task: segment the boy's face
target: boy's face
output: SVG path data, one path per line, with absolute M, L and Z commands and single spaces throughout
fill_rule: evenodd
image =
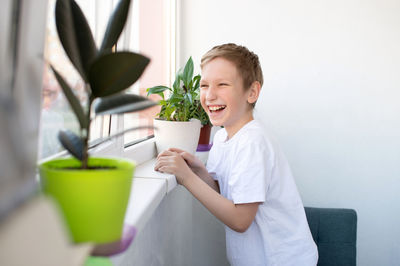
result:
M 248 101 L 249 95 L 251 90 L 245 90 L 243 87 L 243 80 L 236 67 L 233 63 L 221 57 L 217 57 L 204 65 L 202 69 L 202 77 L 200 83 L 200 97 L 202 106 L 209 116 L 211 123 L 216 126 L 224 126 L 228 132 L 228 135 L 231 132 L 235 133 L 245 124 L 252 119 L 252 109 Z

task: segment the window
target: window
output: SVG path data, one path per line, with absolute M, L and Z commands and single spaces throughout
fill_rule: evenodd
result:
M 138 8 L 134 8 L 132 14 L 135 20 L 133 20 L 133 32 L 132 36 L 135 36 L 130 45 L 131 49 L 137 50 L 151 59 L 150 63 L 139 81 L 131 91 L 142 95 L 146 95 L 146 89 L 158 85 L 169 85 L 171 81 L 170 76 L 174 69 L 175 55 L 175 19 L 175 1 L 171 0 L 167 1 L 163 0 L 142 0 L 135 3 L 138 3 Z M 138 113 L 125 114 L 123 123 L 125 128 L 141 125 L 152 125 L 154 116 L 160 111 L 160 107 L 157 106 Z M 124 139 L 124 144 L 127 145 L 138 140 L 145 138 L 153 134 L 153 130 L 144 130 L 140 131 L 136 131 L 125 134 Z M 150 97 L 156 101 L 160 99 L 155 94 Z
M 117 45 L 117 50 L 129 50 L 142 53 L 152 59 L 141 79 L 130 88 L 127 92 L 146 95 L 146 88 L 157 85 L 170 85 L 170 79 L 171 67 L 175 61 L 174 46 L 175 39 L 173 30 L 175 13 L 175 0 L 137 0 L 131 2 L 131 8 L 127 23 Z M 39 158 L 44 158 L 61 151 L 61 146 L 58 141 L 57 136 L 59 130 L 68 129 L 78 133 L 79 125 L 50 68 L 46 64 L 44 72 L 43 83 L 39 149 Z M 50 62 L 63 76 L 74 89 L 83 104 L 86 100 L 83 91 L 84 84 L 66 56 L 58 37 L 55 25 L 54 10 L 56 0 L 49 0 L 46 35 L 45 55 L 46 61 Z M 152 120 L 159 111 L 159 107 L 157 106 L 145 111 L 117 116 L 106 116 L 96 118 L 91 127 L 90 138 L 93 143 L 98 139 L 134 126 L 143 125 L 152 125 Z M 100 1 L 76 0 L 87 18 L 97 44 L 99 45 L 103 37 L 108 19 L 118 0 L 104 0 Z M 125 134 L 121 143 L 127 145 L 149 137 L 153 134 L 153 130 L 132 131 Z M 158 100 L 156 96 L 152 96 L 154 100 Z

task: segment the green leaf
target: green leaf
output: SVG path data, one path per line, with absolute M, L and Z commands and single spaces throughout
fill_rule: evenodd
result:
M 148 88 L 147 91 L 148 93 L 147 94 L 148 96 L 152 94 L 156 94 L 161 95 L 165 90 L 169 90 L 172 91 L 171 88 L 164 86 L 154 86 L 156 87 Z
M 189 93 L 185 95 L 185 99 L 186 98 L 185 100 L 187 100 L 190 105 L 192 105 L 193 104 L 192 95 Z
M 171 103 L 171 104 L 175 104 L 180 102 L 184 100 L 184 96 L 179 94 L 172 94 L 170 98 L 167 101 Z
M 83 142 L 81 138 L 71 131 L 70 130 L 67 130 L 63 131 L 59 131 L 58 138 L 63 147 L 73 156 L 79 160 L 82 161 L 83 157 Z
M 117 94 L 119 95 L 114 95 L 102 98 L 97 101 L 94 105 L 95 111 L 97 115 L 112 114 L 118 114 L 122 113 L 133 112 L 143 110 L 153 106 L 158 105 L 158 103 L 150 100 L 147 98 L 139 95 L 131 94 Z
M 99 56 L 93 63 L 91 68 L 89 77 L 92 93 L 96 97 L 102 97 L 115 94 L 124 90 L 137 81 L 150 61 L 147 57 L 136 53 L 128 52 L 118 52 L 114 53 L 110 53 Z
M 191 93 L 193 90 L 193 86 L 194 80 L 190 80 L 188 85 L 187 88 L 188 93 Z
M 193 88 L 193 90 L 198 90 L 200 85 L 201 76 L 200 75 L 196 75 L 193 79 L 194 83 Z
M 175 106 L 168 106 L 165 108 L 165 112 L 164 119 L 165 117 L 168 121 L 172 121 L 175 119 L 172 116 L 172 115 L 175 111 L 176 110 Z
M 187 62 L 184 68 L 183 73 L 183 81 L 186 87 L 188 87 L 191 80 L 192 80 L 194 68 L 192 57 L 190 57 Z
M 181 71 L 180 69 L 176 74 L 175 80 L 173 84 L 173 90 L 174 92 L 178 92 L 180 88 L 180 82 L 182 78 Z
M 163 106 L 168 104 L 169 103 L 165 100 L 161 100 L 158 102 L 160 103 L 158 104 Z
M 113 12 L 108 22 L 107 28 L 102 42 L 100 50 L 103 52 L 109 50 L 116 44 L 121 33 L 124 27 L 128 16 L 130 4 L 131 0 L 121 0 Z
M 56 78 L 64 93 L 71 107 L 79 122 L 81 128 L 87 128 L 89 122 L 85 115 L 85 113 L 78 99 L 75 95 L 70 87 L 60 74 L 56 71 L 52 65 L 50 65 L 51 68 L 54 73 Z
M 57 0 L 55 10 L 55 16 L 58 35 L 65 51 L 72 63 L 85 81 L 88 82 L 88 74 L 90 65 L 96 56 L 97 50 L 90 28 L 83 13 L 74 0 Z

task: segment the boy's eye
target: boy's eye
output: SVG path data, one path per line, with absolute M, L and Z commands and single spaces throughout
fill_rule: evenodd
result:
M 200 87 L 201 88 L 207 88 L 209 86 L 205 84 L 201 84 Z
M 226 83 L 220 83 L 219 86 L 228 86 L 228 84 Z

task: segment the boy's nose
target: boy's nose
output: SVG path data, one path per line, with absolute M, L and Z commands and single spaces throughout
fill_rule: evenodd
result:
M 209 86 L 208 90 L 207 88 L 206 96 L 206 100 L 208 101 L 216 99 L 215 89 L 211 86 Z

